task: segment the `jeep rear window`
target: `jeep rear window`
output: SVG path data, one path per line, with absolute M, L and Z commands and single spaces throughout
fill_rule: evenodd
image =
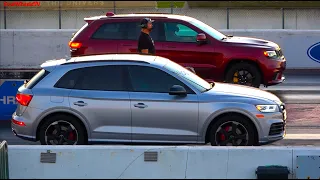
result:
M 139 28 L 139 22 L 117 22 L 113 23 L 106 23 L 100 26 L 96 31 L 91 37 L 92 39 L 115 40 L 137 40 L 140 34 L 141 28 Z
M 37 73 L 37 74 L 33 76 L 27 84 L 25 84 L 25 88 L 30 89 L 31 89 L 37 84 L 46 76 L 50 73 L 50 72 L 43 69 L 41 70 Z
M 126 26 L 128 25 L 125 23 L 106 23 L 102 25 L 101 25 L 92 36 L 91 38 L 94 39 L 100 39 L 117 40 L 126 39 L 126 35 L 128 32 Z
M 78 36 L 88 25 L 88 23 L 84 24 L 72 37 L 72 39 L 76 38 L 76 36 Z

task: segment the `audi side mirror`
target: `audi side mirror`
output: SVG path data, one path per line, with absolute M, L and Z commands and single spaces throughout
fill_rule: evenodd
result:
M 170 88 L 169 93 L 170 95 L 185 96 L 187 95 L 186 89 L 182 86 L 178 85 L 174 85 Z

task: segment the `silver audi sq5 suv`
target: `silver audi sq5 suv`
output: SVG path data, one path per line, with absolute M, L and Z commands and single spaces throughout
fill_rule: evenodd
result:
M 31 80 L 19 88 L 16 97 L 18 104 L 17 108 L 12 117 L 12 130 L 15 135 L 21 138 L 34 141 L 39 141 L 44 145 L 78 145 L 100 143 L 146 143 L 177 144 L 210 144 L 216 146 L 249 146 L 269 143 L 282 139 L 285 135 L 285 124 L 286 114 L 285 105 L 273 94 L 251 87 L 222 83 L 209 83 L 183 67 L 163 57 L 144 55 L 122 54 L 76 57 L 69 59 L 53 60 L 47 61 L 41 65 L 42 70 L 37 73 Z

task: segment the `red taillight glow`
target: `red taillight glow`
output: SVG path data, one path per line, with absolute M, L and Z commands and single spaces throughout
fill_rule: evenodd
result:
M 22 94 L 17 94 L 16 97 L 17 102 L 22 105 L 24 106 L 28 106 L 31 101 L 33 96 L 32 95 Z
M 76 49 L 81 47 L 82 45 L 82 43 L 75 42 L 71 42 L 71 40 L 69 43 L 69 47 L 72 48 L 76 48 Z
M 12 123 L 20 126 L 26 126 L 24 122 L 19 121 L 12 119 Z

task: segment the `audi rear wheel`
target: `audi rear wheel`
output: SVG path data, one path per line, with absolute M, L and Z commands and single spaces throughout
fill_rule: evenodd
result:
M 42 126 L 40 128 L 40 141 L 42 145 L 81 145 L 85 144 L 85 133 L 84 129 L 77 119 L 71 116 L 65 115 L 59 115 L 48 118 Z

